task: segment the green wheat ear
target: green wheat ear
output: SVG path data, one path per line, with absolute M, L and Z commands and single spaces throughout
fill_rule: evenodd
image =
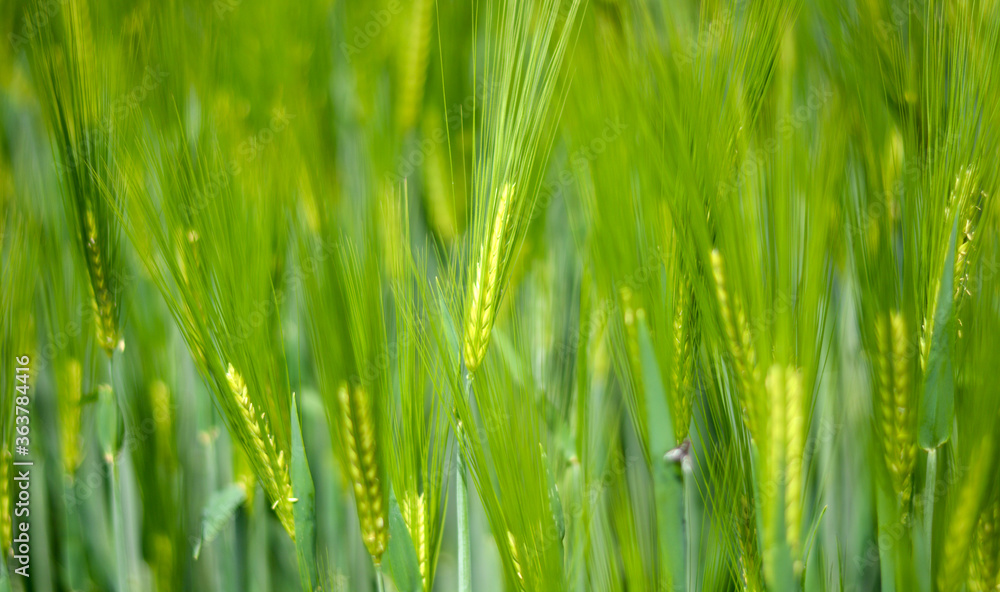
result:
M 278 451 L 266 414 L 261 413 L 259 419 L 253 404 L 249 399 L 247 385 L 241 376 L 230 363 L 227 370 L 226 378 L 235 404 L 240 414 L 240 431 L 249 436 L 250 450 L 253 457 L 251 462 L 256 466 L 266 493 L 272 503 L 271 507 L 276 513 L 287 532 L 294 540 L 294 517 L 292 511 L 293 496 L 287 464 L 284 458 L 284 451 Z
M 995 590 L 1000 583 L 1000 502 L 994 500 L 985 507 L 980 515 L 976 529 L 972 554 L 972 559 L 969 564 L 969 575 L 968 582 L 971 590 Z
M 376 438 L 370 398 L 364 388 L 359 386 L 352 389 L 344 382 L 338 391 L 337 398 L 339 403 L 342 444 L 347 457 L 347 464 L 364 543 L 375 564 L 380 565 L 388 544 L 388 510 L 385 500 L 385 492 L 382 486 L 376 448 Z
M 417 495 L 412 492 L 407 492 L 400 504 L 401 513 L 406 524 L 416 551 L 418 567 L 421 579 L 422 590 L 429 591 L 430 549 L 431 542 L 428 533 L 428 510 L 424 494 Z
M 758 372 L 748 325 L 739 303 L 732 298 L 728 289 L 724 261 L 722 255 L 716 248 L 710 252 L 710 260 L 713 278 L 715 283 L 715 293 L 728 348 L 733 359 L 739 385 L 738 392 L 743 411 L 742 418 L 752 436 L 758 437 L 756 393 Z
M 672 369 L 673 396 L 671 399 L 676 438 L 679 443 L 687 438 L 692 416 L 692 401 L 694 397 L 695 359 L 697 347 L 696 338 L 696 324 L 697 320 L 694 316 L 694 301 L 688 281 L 682 282 L 675 300 L 675 311 L 673 323 L 673 352 L 674 358 Z
M 61 423 L 60 428 L 64 471 L 70 475 L 75 473 L 80 462 L 80 431 L 82 383 L 82 367 L 78 360 L 72 358 L 66 360 L 56 368 L 56 377 L 60 395 L 58 399 Z
M 504 185 L 496 210 L 488 243 L 481 245 L 469 298 L 464 344 L 465 365 L 470 372 L 474 372 L 480 365 L 485 355 L 495 317 L 501 280 L 501 270 L 505 265 L 506 248 L 505 237 L 509 224 L 511 187 Z
M 120 321 L 125 263 L 121 243 L 121 227 L 115 213 L 123 201 L 125 183 L 120 152 L 123 147 L 120 129 L 122 122 L 114 123 L 111 93 L 99 91 L 102 84 L 114 85 L 109 82 L 116 74 L 112 56 L 98 54 L 92 35 L 90 5 L 73 0 L 57 16 L 58 23 L 45 26 L 34 22 L 41 32 L 32 47 L 32 65 L 42 85 L 43 104 L 61 169 L 60 176 L 68 215 L 75 225 L 81 253 L 84 259 L 95 318 L 97 342 L 110 358 L 115 349 L 124 350 Z M 30 13 L 29 19 L 37 18 L 38 13 Z M 60 24 L 62 35 L 56 34 Z
M 907 348 L 910 337 L 904 315 L 897 310 L 888 315 L 882 314 L 876 320 L 875 335 L 877 348 L 876 395 L 877 402 L 876 417 L 882 437 L 881 441 L 884 459 L 890 475 L 893 489 L 905 508 L 912 493 L 912 476 L 916 455 L 915 415 L 913 405 L 911 383 L 911 366 Z

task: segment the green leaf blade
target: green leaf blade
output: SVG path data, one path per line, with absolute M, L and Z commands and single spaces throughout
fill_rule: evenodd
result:
M 953 297 L 955 248 L 958 220 L 956 216 L 952 229 L 937 298 L 937 306 L 934 312 L 932 339 L 928 356 L 923 393 L 919 411 L 919 429 L 918 442 L 921 447 L 927 450 L 935 449 L 950 438 L 954 414 L 954 404 L 953 335 L 955 318 Z

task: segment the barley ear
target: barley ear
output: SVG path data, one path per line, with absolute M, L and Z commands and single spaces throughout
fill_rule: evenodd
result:
M 67 360 L 58 367 L 57 380 L 59 392 L 60 431 L 63 463 L 64 470 L 71 475 L 75 473 L 80 461 L 80 428 L 81 408 L 80 403 L 82 392 L 82 370 L 80 362 L 74 358 Z
M 876 320 L 875 331 L 877 358 L 874 364 L 877 366 L 875 395 L 877 410 L 877 420 L 880 428 L 883 456 L 895 487 L 894 452 L 895 435 L 892 357 L 893 348 L 891 338 L 890 324 L 888 315 L 880 314 Z
M 754 392 L 757 381 L 755 358 L 752 354 L 752 342 L 749 328 L 741 311 L 735 313 L 727 288 L 723 259 L 721 254 L 717 249 L 713 249 L 710 254 L 712 271 L 716 289 L 716 296 L 728 346 L 732 356 L 740 387 L 738 391 L 743 411 L 743 420 L 751 434 L 755 435 L 756 420 L 754 400 Z
M 87 265 L 90 277 L 90 283 L 96 322 L 97 339 L 99 344 L 110 357 L 115 348 L 124 348 L 124 343 L 119 337 L 117 327 L 117 309 L 115 301 L 108 285 L 107 271 L 98 242 L 98 234 L 94 215 L 91 210 L 87 210 L 85 216 L 85 246 Z
M 633 295 L 631 289 L 623 286 L 620 290 L 620 296 L 622 304 L 622 317 L 627 353 L 630 365 L 635 373 L 636 388 L 642 389 L 641 368 L 641 363 L 638 333 L 638 322 L 641 312 L 636 310 L 633 304 Z
M 375 431 L 370 400 L 365 389 L 359 386 L 352 391 L 345 382 L 338 392 L 343 443 L 347 458 L 347 463 L 364 543 L 374 562 L 378 566 L 387 547 L 388 539 L 387 525 L 388 521 L 387 509 L 383 496 L 376 453 Z
M 979 518 L 973 543 L 972 559 L 969 564 L 969 589 L 976 591 L 996 590 L 1000 582 L 1000 536 L 1000 501 L 994 500 L 984 509 Z
M 409 130 L 413 125 L 422 103 L 427 70 L 428 52 L 431 37 L 432 11 L 435 3 L 431 0 L 415 0 L 411 5 L 411 13 L 408 22 L 407 36 L 401 46 L 399 75 L 401 82 L 401 90 L 398 95 L 397 114 L 400 131 Z
M 294 540 L 294 519 L 292 509 L 293 499 L 289 474 L 283 451 L 278 451 L 265 414 L 257 417 L 255 408 L 249 398 L 247 385 L 241 376 L 230 363 L 226 375 L 229 388 L 239 412 L 239 419 L 249 440 L 250 448 L 247 452 L 269 499 L 272 503 L 272 507 L 285 529 Z
M 738 521 L 739 543 L 741 552 L 740 567 L 740 572 L 744 590 L 750 592 L 760 592 L 762 588 L 760 577 L 760 560 L 758 552 L 758 541 L 755 512 L 753 504 L 747 495 L 740 495 Z
M 948 518 L 941 560 L 938 570 L 938 586 L 940 590 L 958 590 L 962 581 L 967 575 L 967 564 L 970 549 L 975 532 L 981 498 L 987 475 L 984 459 L 990 455 L 982 450 L 987 447 L 981 444 L 973 457 L 974 461 L 956 492 L 957 498 Z
M 485 355 L 495 317 L 503 264 L 506 248 L 505 240 L 510 214 L 511 187 L 504 185 L 491 228 L 490 240 L 487 245 L 481 245 L 469 301 L 464 344 L 465 365 L 470 372 L 474 372 L 480 365 Z
M 907 350 L 908 332 L 903 314 L 896 310 L 891 316 L 893 389 L 894 429 L 894 452 L 891 466 L 894 474 L 896 493 L 901 497 L 904 507 L 909 501 L 912 488 L 912 476 L 916 452 L 916 440 L 913 425 L 914 417 L 911 392 L 912 388 L 911 366 Z
M 689 285 L 685 281 L 676 301 L 673 328 L 674 359 L 672 376 L 673 390 L 672 403 L 676 437 L 678 442 L 683 441 L 687 436 L 691 418 L 692 409 L 694 361 L 692 310 L 694 304 Z
M 762 475 L 766 483 L 776 486 L 762 488 L 764 499 L 762 500 L 765 559 L 765 580 L 772 583 L 777 576 L 777 555 L 781 540 L 786 533 L 779 533 L 775 527 L 775 510 L 781 508 L 775 496 L 782 492 L 781 485 L 784 481 L 783 468 L 786 445 L 787 414 L 786 397 L 787 384 L 784 367 L 774 363 L 769 369 L 765 381 L 768 405 L 766 454 L 766 464 Z
M 507 541 L 517 581 L 517 589 L 521 591 L 525 590 L 525 581 L 522 569 L 521 562 L 518 551 L 516 539 L 512 532 L 507 531 Z
M 413 492 L 407 492 L 402 502 L 400 509 L 416 550 L 419 571 L 423 590 L 428 592 L 429 562 L 429 540 L 427 534 L 427 508 L 423 494 L 417 495 Z
M 786 410 L 787 432 L 785 455 L 785 509 L 786 535 L 794 556 L 799 551 L 802 510 L 802 459 L 804 451 L 805 428 L 804 423 L 802 375 L 795 367 L 789 367 L 786 371 Z

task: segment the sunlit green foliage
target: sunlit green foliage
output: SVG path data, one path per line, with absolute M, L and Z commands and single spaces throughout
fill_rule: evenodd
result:
M 292 3 L 240 0 L 11 0 L 0 12 L 0 251 L 3 265 L 0 412 L 0 590 L 344 590 L 787 591 L 806 590 L 987 591 L 1000 586 L 1000 401 L 993 373 L 1000 363 L 1000 4 L 989 0 L 311 0 Z M 30 453 L 17 450 L 18 366 L 30 359 Z M 15 455 L 33 460 L 30 515 L 16 512 Z M 24 578 L 11 540 L 30 524 L 31 578 Z

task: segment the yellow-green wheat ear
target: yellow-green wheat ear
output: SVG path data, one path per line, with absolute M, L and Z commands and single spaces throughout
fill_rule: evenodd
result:
M 912 386 L 911 367 L 907 347 L 909 335 L 904 314 L 897 311 L 892 314 L 890 320 L 892 350 L 894 433 L 892 468 L 894 473 L 896 491 L 905 507 L 909 500 L 912 488 L 912 476 L 916 455 L 916 436 L 913 423 L 915 418 L 911 394 Z
M 693 309 L 694 303 L 689 284 L 684 282 L 676 300 L 673 328 L 674 359 L 672 376 L 673 390 L 672 403 L 676 437 L 679 442 L 686 438 L 691 420 L 693 392 L 695 347 L 694 342 L 695 327 L 693 321 Z
M 507 531 L 507 542 L 511 558 L 516 579 L 516 584 L 518 592 L 525 590 L 525 581 L 518 549 L 516 538 L 512 532 Z
M 740 561 L 740 573 L 744 590 L 748 592 L 760 592 L 762 588 L 760 577 L 760 560 L 758 550 L 758 537 L 755 513 L 752 502 L 747 495 L 741 495 L 737 517 L 738 522 L 739 542 L 741 554 Z
M 786 411 L 787 431 L 785 457 L 785 477 L 786 481 L 785 502 L 785 516 L 787 541 L 796 557 L 799 550 L 802 509 L 802 459 L 804 452 L 805 431 L 803 401 L 802 375 L 796 368 L 789 366 L 786 371 Z
M 633 294 L 630 288 L 623 286 L 620 290 L 620 294 L 622 309 L 622 318 L 626 348 L 630 365 L 634 374 L 634 381 L 638 390 L 642 388 L 639 341 L 638 332 L 639 311 L 637 311 L 633 303 Z
M 738 394 L 743 413 L 743 421 L 752 436 L 755 436 L 756 419 L 755 390 L 757 382 L 756 376 L 755 359 L 752 355 L 752 345 L 749 331 L 742 314 L 731 300 L 727 287 L 725 269 L 722 255 L 717 249 L 713 249 L 710 254 L 711 267 L 716 290 L 716 297 L 728 347 L 731 353 L 739 383 Z
M 947 517 L 945 542 L 938 572 L 938 589 L 944 591 L 959 590 L 961 582 L 967 578 L 970 546 L 972 546 L 976 528 L 981 497 L 988 477 L 985 458 L 991 456 L 984 450 L 988 447 L 981 443 L 978 450 L 974 451 L 972 464 L 954 493 L 956 501 Z
M 293 499 L 290 478 L 283 451 L 278 451 L 266 417 L 262 412 L 258 420 L 255 408 L 249 398 L 247 385 L 241 375 L 229 364 L 226 377 L 230 390 L 239 413 L 238 421 L 243 433 L 249 441 L 248 454 L 276 514 L 289 535 L 294 539 L 294 520 L 292 508 Z
M 91 210 L 87 210 L 85 216 L 85 246 L 87 265 L 90 277 L 90 283 L 96 320 L 97 341 L 109 356 L 113 354 L 114 348 L 124 349 L 124 343 L 119 337 L 117 325 L 117 306 L 109 285 L 109 280 L 106 267 L 98 241 L 99 237 L 94 215 Z
M 80 430 L 82 383 L 82 368 L 80 362 L 74 358 L 66 360 L 57 367 L 57 383 L 59 391 L 60 431 L 64 470 L 70 475 L 74 474 L 80 462 Z
M 419 571 L 423 590 L 428 592 L 429 562 L 429 541 L 427 529 L 427 507 L 424 494 L 418 495 L 414 492 L 407 492 L 400 505 L 402 514 L 409 530 L 416 551 Z
M 365 389 L 359 386 L 352 391 L 345 382 L 338 391 L 338 400 L 344 449 L 347 456 L 347 465 L 355 500 L 363 541 L 375 564 L 379 566 L 388 543 L 387 510 L 384 500 L 376 452 L 375 431 L 370 400 Z
M 765 489 L 762 502 L 765 557 L 765 576 L 768 581 L 773 581 L 776 571 L 774 554 L 786 533 L 778 533 L 774 527 L 774 512 L 778 508 L 776 496 L 780 493 L 784 478 L 783 473 L 786 448 L 787 413 L 787 385 L 785 368 L 775 363 L 769 368 L 765 381 L 768 409 L 766 428 L 767 437 L 764 457 L 765 469 L 762 474 L 766 483 L 778 486 Z
M 895 488 L 894 449 L 895 435 L 894 412 L 893 408 L 894 400 L 892 382 L 892 347 L 891 334 L 888 315 L 883 313 L 876 318 L 875 329 L 876 351 L 876 395 L 877 405 L 876 418 L 880 427 L 883 456 L 887 467 L 893 478 L 893 483 Z
M 401 131 L 407 131 L 413 126 L 423 99 L 431 35 L 432 13 L 434 5 L 433 0 L 414 0 L 411 4 L 411 12 L 405 37 L 401 46 L 399 77 L 400 77 L 400 91 L 398 97 L 398 121 Z
M 511 187 L 504 185 L 494 218 L 488 244 L 481 246 L 469 298 L 463 350 L 466 368 L 472 373 L 479 367 L 485 355 L 494 321 L 501 280 L 500 275 L 506 246 L 505 241 L 510 211 Z
M 1000 500 L 994 500 L 987 505 L 980 515 L 976 529 L 972 557 L 969 567 L 968 590 L 997 590 L 1000 585 Z

